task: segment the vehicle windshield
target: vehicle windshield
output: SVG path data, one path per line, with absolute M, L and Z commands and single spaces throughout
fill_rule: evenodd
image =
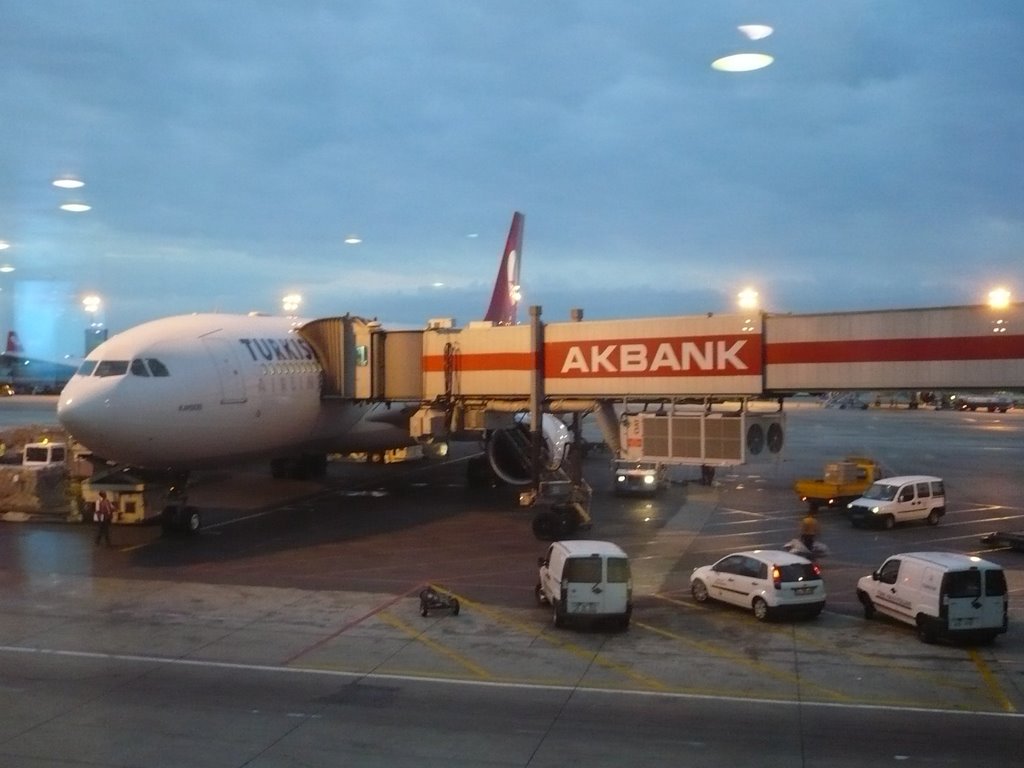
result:
M 863 497 L 868 499 L 889 501 L 894 499 L 898 490 L 898 486 L 882 483 L 875 483 L 868 490 L 864 492 Z

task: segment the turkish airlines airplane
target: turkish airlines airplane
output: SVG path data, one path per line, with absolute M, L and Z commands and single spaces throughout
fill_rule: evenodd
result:
M 113 336 L 90 353 L 59 396 L 57 418 L 72 436 L 103 460 L 137 469 L 175 473 L 174 486 L 183 488 L 189 470 L 269 457 L 274 476 L 309 477 L 324 474 L 327 453 L 366 452 L 371 455 L 415 444 L 409 432 L 409 418 L 420 406 L 419 402 L 380 402 L 324 397 L 325 368 L 312 343 L 299 331 L 313 321 L 258 315 L 196 314 L 153 320 Z M 524 216 L 517 212 L 513 219 L 485 320 L 498 324 L 515 324 L 519 299 L 519 270 Z M 164 524 L 196 532 L 201 524 L 198 510 L 181 501 L 169 507 Z M 543 427 L 558 432 L 559 450 L 564 454 L 564 425 L 552 416 Z

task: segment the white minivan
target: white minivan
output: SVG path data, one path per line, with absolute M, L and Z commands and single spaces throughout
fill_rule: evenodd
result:
M 1008 630 L 1008 595 L 1005 574 L 1001 566 L 975 556 L 943 552 L 912 552 L 890 556 L 874 573 L 857 580 L 857 595 L 863 607 L 865 618 L 870 619 L 878 612 L 915 626 L 921 640 L 929 644 L 940 637 L 971 639 L 987 642 Z
M 930 525 L 936 525 L 946 512 L 944 483 L 941 478 L 923 475 L 888 477 L 876 482 L 865 491 L 862 496 L 847 505 L 847 516 L 855 528 L 865 525 L 878 525 L 890 530 L 898 523 L 916 520 L 924 520 Z
M 594 622 L 602 620 L 611 621 L 623 628 L 628 627 L 632 611 L 632 582 L 628 556 L 620 547 L 611 542 L 590 540 L 566 540 L 551 543 L 545 556 L 538 559 L 539 579 L 535 590 L 538 603 L 551 605 L 554 626 L 562 627 L 570 620 Z

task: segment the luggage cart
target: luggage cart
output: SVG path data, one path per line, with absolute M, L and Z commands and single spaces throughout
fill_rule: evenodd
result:
M 448 610 L 455 616 L 459 615 L 460 609 L 460 604 L 457 598 L 449 594 L 440 593 L 431 586 L 426 586 L 419 594 L 421 616 L 426 617 L 430 610 L 435 610 L 439 609 Z

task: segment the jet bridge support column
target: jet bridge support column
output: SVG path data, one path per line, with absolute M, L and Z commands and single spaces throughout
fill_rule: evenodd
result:
M 545 387 L 544 326 L 541 320 L 541 306 L 530 306 L 531 338 L 531 358 L 532 362 L 530 404 L 532 489 L 528 496 L 533 504 L 543 506 L 534 515 L 533 530 L 538 539 L 549 540 L 563 538 L 581 527 L 589 527 L 592 521 L 589 512 L 591 488 L 582 478 L 582 467 L 580 461 L 581 433 L 579 413 L 574 413 L 573 430 L 573 441 L 569 449 L 569 466 L 546 472 L 549 479 L 542 479 L 545 473 L 543 466 L 544 419 L 543 404 L 546 398 Z
M 544 341 L 543 324 L 541 320 L 542 308 L 532 304 L 529 308 L 531 331 L 531 356 L 533 367 L 531 378 L 530 407 L 532 484 L 535 491 L 539 488 L 541 477 L 541 459 L 543 440 L 543 432 L 541 406 L 544 400 Z

